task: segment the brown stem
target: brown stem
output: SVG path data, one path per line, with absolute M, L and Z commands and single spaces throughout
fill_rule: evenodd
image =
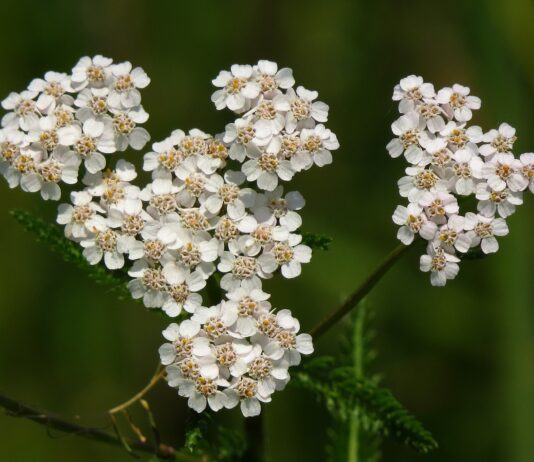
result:
M 375 270 L 345 301 L 341 306 L 331 312 L 309 332 L 315 338 L 320 336 L 330 329 L 334 325 L 353 309 L 371 290 L 381 279 L 387 272 L 411 246 L 401 244 L 393 250 L 379 266 Z
M 33 421 L 48 428 L 74 435 L 87 439 L 115 446 L 122 446 L 123 444 L 116 436 L 98 428 L 87 427 L 72 423 L 32 408 L 3 394 L 0 394 L 0 407 L 6 409 L 11 416 L 25 418 Z M 178 452 L 171 446 L 164 444 L 160 444 L 156 451 L 152 443 L 144 443 L 137 441 L 127 441 L 128 445 L 134 450 L 155 455 L 162 459 L 171 459 L 186 462 L 200 462 L 201 459 L 185 453 Z
M 115 414 L 121 411 L 125 410 L 133 404 L 140 400 L 164 377 L 165 371 L 161 365 L 158 366 L 153 376 L 145 387 L 135 395 L 127 401 L 107 411 L 111 414 Z

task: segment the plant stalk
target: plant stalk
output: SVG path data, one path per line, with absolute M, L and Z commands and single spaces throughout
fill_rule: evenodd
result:
M 107 411 L 111 414 L 115 414 L 126 409 L 143 398 L 165 375 L 165 371 L 161 365 L 158 365 L 156 371 L 151 379 L 147 385 L 135 395 L 127 401 Z
M 413 245 L 408 246 L 401 244 L 394 249 L 374 271 L 346 300 L 341 306 L 331 312 L 309 332 L 315 338 L 324 334 L 347 314 L 358 305 L 359 302 L 368 294 L 387 272 Z
M 91 440 L 115 446 L 123 446 L 123 442 L 117 437 L 101 429 L 97 428 L 87 427 L 72 423 L 30 407 L 5 395 L 0 394 L 0 407 L 4 409 L 12 416 L 26 418 L 46 427 L 48 430 L 52 429 Z M 199 458 L 176 451 L 173 447 L 165 444 L 160 444 L 156 450 L 150 442 L 144 443 L 137 441 L 127 441 L 129 447 L 133 450 L 155 455 L 159 458 L 187 462 L 201 462 Z
M 265 458 L 264 435 L 264 421 L 263 414 L 258 415 L 258 416 L 245 419 L 245 432 L 247 444 L 247 449 L 243 457 L 243 462 L 264 462 Z

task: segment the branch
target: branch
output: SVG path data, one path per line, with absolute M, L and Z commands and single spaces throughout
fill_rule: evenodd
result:
M 323 334 L 353 309 L 371 290 L 382 278 L 387 272 L 406 252 L 411 246 L 406 246 L 401 244 L 392 251 L 386 258 L 376 269 L 356 290 L 340 307 L 331 312 L 319 323 L 310 331 L 311 335 L 316 338 Z
M 121 404 L 116 406 L 108 411 L 111 414 L 115 414 L 121 411 L 125 410 L 133 404 L 142 399 L 165 375 L 165 371 L 161 365 L 158 365 L 157 369 L 153 376 L 145 387 L 135 395 L 127 401 Z
M 123 444 L 117 437 L 101 429 L 82 426 L 45 413 L 32 408 L 5 395 L 0 394 L 0 407 L 6 409 L 11 416 L 25 418 L 33 421 L 50 429 L 54 429 L 65 433 L 72 434 L 87 439 L 115 446 L 122 446 Z M 201 462 L 199 458 L 176 451 L 173 447 L 165 444 L 160 444 L 156 451 L 152 444 L 135 441 L 127 441 L 128 445 L 134 450 L 155 455 L 159 458 L 163 459 L 187 462 Z

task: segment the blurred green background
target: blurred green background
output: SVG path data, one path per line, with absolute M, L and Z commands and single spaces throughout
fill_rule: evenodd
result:
M 458 82 L 469 86 L 484 102 L 474 121 L 488 130 L 505 120 L 518 129 L 517 153 L 534 150 L 534 5 L 531 0 L 455 1 L 246 1 L 3 0 L 0 5 L 0 51 L 1 57 L 0 96 L 23 89 L 28 82 L 48 70 L 69 71 L 81 55 L 101 53 L 142 66 L 153 80 L 142 96 L 150 118 L 146 126 L 157 141 L 174 129 L 197 127 L 213 133 L 221 131 L 232 114 L 215 111 L 210 101 L 212 77 L 233 63 L 254 63 L 263 57 L 293 68 L 298 83 L 320 92 L 320 99 L 331 105 L 329 127 L 337 133 L 341 144 L 332 166 L 298 176 L 292 185 L 305 195 L 304 230 L 328 234 L 335 239 L 330 252 L 318 252 L 299 280 L 278 280 L 270 284 L 275 304 L 295 310 L 306 330 L 343 299 L 396 244 L 391 214 L 399 200 L 395 183 L 404 169 L 403 161 L 389 159 L 385 149 L 397 108 L 390 99 L 393 86 L 404 75 L 418 73 L 439 87 Z M 432 288 L 418 268 L 418 255 L 413 251 L 390 272 L 368 299 L 377 316 L 378 370 L 398 398 L 425 423 L 439 441 L 441 449 L 422 457 L 390 441 L 384 447 L 384 461 L 532 462 L 534 458 L 534 310 L 533 258 L 534 200 L 527 195 L 524 206 L 509 220 L 511 235 L 501 240 L 501 252 L 485 260 L 464 263 L 459 277 L 444 289 Z M 2 181 L 0 217 L 0 389 L 21 400 L 95 426 L 104 425 L 103 412 L 126 399 L 143 386 L 155 368 L 164 320 L 131 302 L 120 302 L 40 245 L 9 216 L 9 209 L 24 208 L 51 220 L 55 218 L 55 207 L 19 190 L 10 191 Z M 326 415 L 309 395 L 288 389 L 265 408 L 270 461 L 324 460 Z M 131 461 L 123 451 L 69 436 L 50 440 L 42 426 L 0 415 L 0 461 Z M 180 442 L 185 406 L 172 390 L 162 385 L 149 396 L 165 440 Z M 338 330 L 317 342 L 319 353 L 336 353 Z M 126 157 L 139 165 L 142 154 L 131 152 Z

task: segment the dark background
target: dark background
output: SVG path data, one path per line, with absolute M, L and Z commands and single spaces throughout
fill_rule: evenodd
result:
M 320 99 L 331 105 L 329 127 L 338 134 L 341 145 L 332 166 L 297 176 L 293 186 L 305 195 L 304 230 L 328 234 L 335 239 L 330 252 L 318 252 L 298 280 L 278 280 L 270 285 L 276 305 L 294 309 L 306 330 L 344 298 L 395 245 L 396 228 L 389 218 L 399 200 L 396 183 L 404 168 L 402 160 L 391 160 L 385 150 L 397 109 L 390 99 L 394 84 L 406 74 L 419 73 L 438 88 L 457 82 L 469 85 L 484 103 L 473 121 L 488 130 L 505 120 L 518 129 L 517 153 L 534 150 L 534 6 L 531 0 L 481 1 L 248 1 L 58 1 L 3 0 L 0 5 L 0 96 L 23 89 L 31 79 L 49 70 L 69 71 L 81 55 L 100 53 L 144 67 L 153 82 L 142 94 L 150 119 L 146 126 L 157 141 L 174 129 L 195 127 L 217 133 L 232 119 L 229 111 L 216 112 L 210 100 L 212 78 L 234 63 L 254 63 L 263 57 L 293 68 L 298 84 L 320 91 Z M 487 260 L 463 263 L 459 277 L 444 289 L 434 288 L 418 269 L 418 256 L 413 251 L 388 274 L 367 301 L 378 314 L 376 323 L 379 358 L 375 368 L 384 374 L 384 384 L 433 431 L 441 449 L 423 457 L 388 441 L 384 448 L 384 461 L 527 462 L 534 461 L 534 353 L 533 258 L 534 201 L 527 194 L 525 204 L 509 221 L 511 235 L 501 240 L 501 251 Z M 164 320 L 130 301 L 120 302 L 40 245 L 8 215 L 11 208 L 26 208 L 52 221 L 56 207 L 20 190 L 9 191 L 4 182 L 0 195 L 0 388 L 12 396 L 90 425 L 105 425 L 104 411 L 129 397 L 144 385 L 156 365 Z M 276 395 L 273 403 L 266 407 L 270 461 L 323 460 L 326 415 L 310 396 L 292 389 Z M 69 436 L 53 440 L 37 425 L 0 415 L 0 460 L 12 462 L 75 460 L 130 461 L 126 452 Z M 180 441 L 186 404 L 163 384 L 149 397 L 166 440 Z M 319 353 L 337 352 L 337 330 L 317 343 Z M 126 158 L 140 164 L 142 154 L 130 152 Z

